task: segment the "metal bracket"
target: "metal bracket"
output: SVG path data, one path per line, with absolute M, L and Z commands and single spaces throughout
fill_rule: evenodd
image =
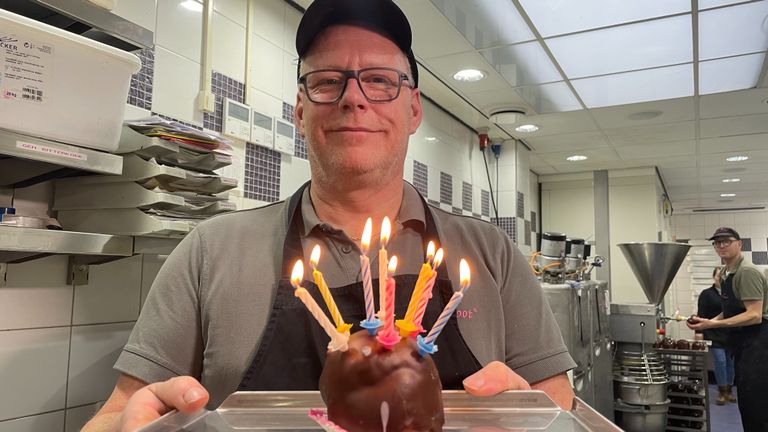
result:
M 7 268 L 8 264 L 6 263 L 0 263 L 0 287 L 4 287 L 6 286 L 6 282 Z
M 89 265 L 78 261 L 75 256 L 70 256 L 69 260 L 67 278 L 67 284 L 70 285 L 74 284 L 75 286 L 86 285 L 88 284 L 89 272 Z

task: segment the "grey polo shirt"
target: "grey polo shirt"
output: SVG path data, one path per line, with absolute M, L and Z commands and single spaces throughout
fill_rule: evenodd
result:
M 229 213 L 206 220 L 184 239 L 168 258 L 156 278 L 132 333 L 114 368 L 146 382 L 156 382 L 180 375 L 197 377 L 211 394 L 208 408 L 215 408 L 237 388 L 257 349 L 269 317 L 282 267 L 282 249 L 287 230 L 287 201 L 260 208 Z M 432 207 L 454 289 L 459 286 L 458 261 L 464 257 L 472 264 L 472 283 L 458 310 L 460 329 L 469 347 L 482 365 L 495 360 L 504 362 L 529 382 L 535 382 L 563 372 L 576 366 L 569 354 L 538 282 L 530 272 L 526 259 L 498 227 L 478 219 L 455 215 Z M 301 206 L 304 224 L 302 239 L 306 263 L 313 244 L 321 244 L 322 252 L 319 267 L 330 287 L 343 286 L 360 280 L 359 248 L 346 234 L 320 221 L 305 190 Z M 424 210 L 419 194 L 405 181 L 403 200 L 388 248 L 389 254 L 399 256 L 398 274 L 417 273 L 424 259 L 421 236 L 425 226 Z M 370 252 L 372 273 L 378 268 L 376 246 Z M 311 279 L 311 272 L 305 272 L 305 279 Z

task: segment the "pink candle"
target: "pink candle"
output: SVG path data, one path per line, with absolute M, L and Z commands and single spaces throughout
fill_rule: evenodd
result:
M 395 281 L 392 276 L 397 266 L 397 257 L 393 256 L 390 261 L 388 269 L 389 273 L 386 280 L 384 305 L 382 309 L 382 313 L 383 329 L 377 336 L 378 341 L 384 345 L 387 349 L 391 349 L 401 338 L 394 329 L 394 319 L 395 313 L 394 309 L 395 289 Z

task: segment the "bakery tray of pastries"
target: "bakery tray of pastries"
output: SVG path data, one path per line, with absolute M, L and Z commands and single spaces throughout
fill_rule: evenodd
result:
M 562 410 L 542 391 L 510 391 L 491 397 L 480 398 L 472 396 L 463 391 L 443 391 L 442 396 L 445 415 L 444 431 L 542 431 L 617 432 L 621 430 L 577 397 L 572 411 Z M 175 431 L 194 432 L 261 431 L 288 430 L 298 431 L 339 430 L 318 419 L 324 413 L 324 403 L 318 391 L 299 391 L 295 392 L 237 392 L 232 394 L 215 410 L 201 410 L 193 414 L 185 414 L 174 411 L 165 415 L 143 428 L 140 432 L 170 432 Z

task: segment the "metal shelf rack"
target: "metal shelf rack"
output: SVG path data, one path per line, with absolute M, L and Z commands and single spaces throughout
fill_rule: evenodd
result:
M 680 383 L 691 388 L 691 391 L 685 392 L 668 391 L 668 396 L 672 403 L 668 406 L 670 410 L 667 416 L 667 431 L 684 432 L 711 431 L 710 419 L 707 366 L 707 360 L 708 351 L 668 349 L 657 349 L 667 370 L 671 383 Z M 692 386 L 699 386 L 698 391 L 694 392 Z

